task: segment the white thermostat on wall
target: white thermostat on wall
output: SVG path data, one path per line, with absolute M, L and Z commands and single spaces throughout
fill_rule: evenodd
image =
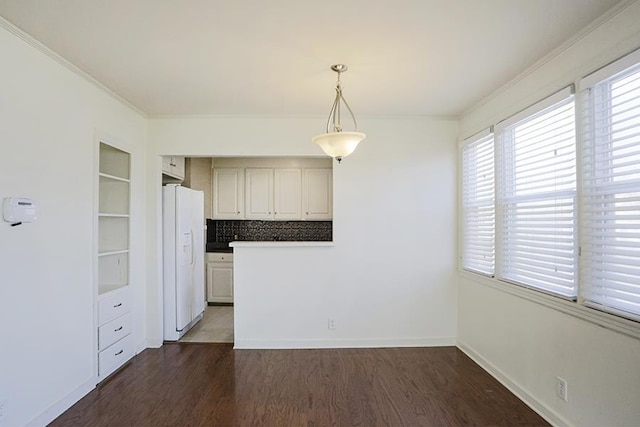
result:
M 5 221 L 16 224 L 17 223 L 33 222 L 37 220 L 35 203 L 31 199 L 25 198 L 10 197 L 3 200 L 3 216 Z

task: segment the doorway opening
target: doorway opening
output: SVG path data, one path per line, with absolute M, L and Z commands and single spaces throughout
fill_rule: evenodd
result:
M 215 305 L 208 305 L 205 309 L 203 318 L 186 333 L 178 342 L 216 343 L 234 343 L 234 331 L 233 327 L 234 321 L 234 308 L 232 304 L 217 304 Z

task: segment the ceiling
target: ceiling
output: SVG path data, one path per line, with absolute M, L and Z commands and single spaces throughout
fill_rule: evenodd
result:
M 509 81 L 612 7 L 621 0 L 187 0 L 0 0 L 0 15 L 105 85 L 149 116 L 178 115 L 326 115 L 334 96 L 336 74 L 329 69 L 333 63 L 346 63 L 350 70 L 342 76 L 344 95 L 357 115 L 408 115 L 457 116 Z

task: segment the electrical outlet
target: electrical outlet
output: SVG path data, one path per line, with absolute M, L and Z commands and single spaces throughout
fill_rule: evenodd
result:
M 335 320 L 336 319 L 330 318 L 328 320 L 328 329 L 331 330 L 335 330 L 336 328 L 336 324 Z
M 556 392 L 558 397 L 566 402 L 567 400 L 568 402 L 568 388 L 566 380 L 560 377 L 556 377 Z
M 6 415 L 6 400 L 4 399 L 0 399 L 0 425 L 2 425 L 2 422 L 4 418 Z

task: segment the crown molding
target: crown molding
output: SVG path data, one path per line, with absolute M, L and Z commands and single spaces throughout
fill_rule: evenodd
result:
M 175 115 L 151 114 L 146 117 L 151 120 L 186 119 L 266 119 L 270 120 L 289 119 L 304 119 L 326 121 L 327 115 L 311 114 L 266 114 L 262 115 L 254 114 L 192 114 Z M 427 120 L 450 121 L 458 121 L 460 117 L 454 116 L 416 115 L 358 115 L 358 120 Z
M 129 108 L 146 119 L 148 115 L 130 102 L 100 82 L 89 74 L 66 59 L 51 49 L 4 18 L 0 16 L 0 27 L 6 30 L 51 59 L 91 84 L 122 104 Z

